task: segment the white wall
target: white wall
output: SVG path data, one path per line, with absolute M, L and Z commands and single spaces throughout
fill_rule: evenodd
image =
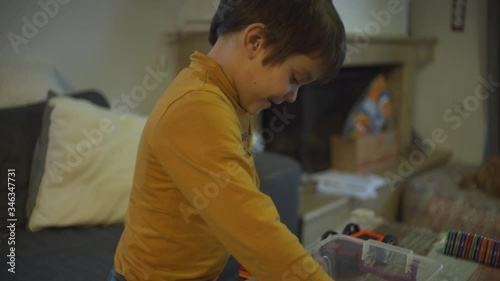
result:
M 370 27 L 370 22 L 375 22 L 379 23 L 380 31 L 375 34 L 378 35 L 408 35 L 409 13 L 409 0 L 378 0 L 360 1 L 332 0 L 344 24 L 346 32 L 351 33 L 358 33 L 360 32 L 371 35 L 375 32 Z M 398 11 L 394 13 L 388 11 Z
M 24 57 L 51 61 L 65 77 L 75 90 L 94 88 L 102 91 L 110 101 L 121 102 L 122 95 L 130 95 L 136 86 L 140 86 L 144 77 L 148 74 L 147 67 L 154 69 L 159 60 L 160 55 L 171 54 L 162 42 L 162 34 L 176 30 L 181 26 L 185 20 L 215 13 L 214 4 L 208 0 L 187 1 L 183 0 L 112 0 L 108 1 L 90 0 L 51 0 L 25 1 L 7 0 L 0 3 L 0 57 L 4 60 L 18 59 Z M 147 114 L 175 74 L 173 73 L 153 89 L 147 92 L 145 99 L 134 103 L 130 110 Z M 49 15 L 45 24 L 42 16 L 38 19 L 39 27 L 31 39 L 23 36 L 24 17 L 34 24 L 33 16 L 42 13 L 47 14 L 38 2 L 57 4 L 57 10 L 53 4 L 49 10 L 54 11 L 54 15 Z M 10 32 L 25 38 L 28 42 L 15 47 L 7 36 Z M 167 64 L 162 66 L 161 72 L 170 72 L 175 61 L 167 56 Z M 205 6 L 204 10 L 199 8 Z
M 209 21 L 214 13 L 218 4 L 219 0 L 110 0 L 106 1 L 92 0 L 44 0 L 28 1 L 6 0 L 0 3 L 0 58 L 4 60 L 19 59 L 25 57 L 51 61 L 64 76 L 75 90 L 94 88 L 103 92 L 111 102 L 121 103 L 123 95 L 130 96 L 136 87 L 142 85 L 143 78 L 148 74 L 147 67 L 154 68 L 161 62 L 161 72 L 170 72 L 171 75 L 155 88 L 148 91 L 145 100 L 135 103 L 131 110 L 141 113 L 148 113 L 175 75 L 175 54 L 169 45 L 162 42 L 162 35 L 179 29 L 188 21 Z M 369 12 L 384 9 L 388 0 L 371 1 L 369 5 L 362 5 L 354 9 L 351 5 L 335 0 L 341 14 L 350 28 L 359 27 L 363 28 L 365 23 L 363 16 L 370 16 Z M 38 29 L 31 35 L 23 34 L 23 28 L 26 24 L 22 18 L 26 19 Z M 389 26 L 384 28 L 386 33 L 397 32 L 398 21 L 395 17 Z M 24 43 L 12 43 L 7 34 L 15 34 L 24 38 Z M 44 3 L 53 14 L 42 7 L 39 3 Z M 43 13 L 48 21 L 43 23 Z
M 481 162 L 484 144 L 485 116 L 485 108 L 482 104 L 474 111 L 473 102 L 476 88 L 482 86 L 477 77 L 485 77 L 486 11 L 486 0 L 467 1 L 465 32 L 455 32 L 451 30 L 451 1 L 413 0 L 411 4 L 411 33 L 415 35 L 436 37 L 439 41 L 436 49 L 434 61 L 420 70 L 417 75 L 415 105 L 415 112 L 416 128 L 425 138 L 430 138 L 432 130 L 439 127 L 445 131 L 448 137 L 447 147 L 451 148 L 454 154 L 454 160 L 461 160 L 474 163 Z M 450 114 L 449 110 L 453 110 L 455 104 L 462 104 L 465 99 L 471 103 L 465 106 L 463 117 L 459 112 Z M 442 117 L 447 111 L 449 115 Z M 484 94 L 485 87 L 481 87 Z

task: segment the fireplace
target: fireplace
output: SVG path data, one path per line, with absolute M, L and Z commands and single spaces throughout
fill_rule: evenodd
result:
M 322 85 L 306 85 L 300 89 L 296 102 L 291 104 L 286 103 L 276 105 L 262 113 L 261 133 L 265 143 L 266 150 L 284 154 L 294 158 L 299 161 L 304 171 L 309 172 L 314 172 L 330 168 L 330 138 L 332 134 L 340 134 L 349 112 L 361 96 L 375 76 L 381 73 L 390 73 L 394 66 L 373 66 L 371 67 L 355 67 L 343 68 L 332 82 Z

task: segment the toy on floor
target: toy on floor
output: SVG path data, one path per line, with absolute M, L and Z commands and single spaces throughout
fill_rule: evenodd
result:
M 321 248 L 320 253 L 326 263 L 324 266 L 332 277 L 337 278 L 352 278 L 364 273 L 369 271 L 366 271 L 375 267 L 366 267 L 364 271 L 360 269 L 364 267 L 362 262 L 360 262 L 359 250 L 357 245 L 349 243 L 334 243 L 334 244 Z M 392 235 L 385 235 L 368 230 L 360 230 L 360 228 L 357 224 L 349 223 L 343 229 L 342 234 L 364 240 L 373 240 L 392 245 L 397 245 L 397 238 Z M 375 253 L 378 263 L 389 263 L 392 257 L 391 252 L 382 250 Z M 327 239 L 330 235 L 337 235 L 336 231 L 329 230 L 323 234 L 322 239 L 323 240 Z
M 392 128 L 394 125 L 394 115 L 389 93 L 387 87 L 385 78 L 383 74 L 379 74 L 372 81 L 363 94 L 352 108 L 347 118 L 346 123 L 343 129 L 343 135 L 348 138 L 353 139 L 357 139 L 365 135 L 376 133 Z
M 335 243 L 331 245 L 322 247 L 320 251 L 323 260 L 319 262 L 330 275 L 335 278 L 349 278 L 358 276 L 364 273 L 373 273 L 380 276 L 384 276 L 384 272 L 370 272 L 378 268 L 371 265 L 367 266 L 360 262 L 359 250 L 356 245 L 348 243 Z M 359 224 L 349 223 L 343 229 L 342 234 L 347 235 L 364 240 L 373 240 L 392 245 L 397 245 L 397 238 L 392 235 L 385 235 L 368 230 L 360 230 Z M 379 249 L 374 254 L 378 263 L 389 263 L 392 258 L 391 252 Z M 239 267 L 239 277 L 238 281 L 242 281 L 247 280 L 253 276 L 242 266 Z M 337 235 L 335 231 L 330 230 L 324 233 L 321 240 L 325 240 L 331 235 Z M 413 277 L 409 279 L 399 278 L 396 280 L 410 281 L 414 280 Z M 326 262 L 326 264 L 321 263 Z
M 389 244 L 393 245 L 397 245 L 397 238 L 394 236 L 389 234 L 387 235 L 380 234 L 369 230 L 360 230 L 360 228 L 357 224 L 349 223 L 343 228 L 342 234 L 352 236 L 361 239 L 366 240 L 370 239 Z M 338 234 L 334 231 L 330 230 L 323 234 L 322 240 L 326 239 L 328 236 Z

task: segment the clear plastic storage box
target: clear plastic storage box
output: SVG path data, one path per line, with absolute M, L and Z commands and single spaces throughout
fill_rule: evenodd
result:
M 332 235 L 308 249 L 312 255 L 332 278 L 337 281 L 354 281 L 367 280 L 379 281 L 383 280 L 392 281 L 433 281 L 443 267 L 442 263 L 420 255 L 414 254 L 411 250 L 373 240 L 364 240 L 344 235 Z

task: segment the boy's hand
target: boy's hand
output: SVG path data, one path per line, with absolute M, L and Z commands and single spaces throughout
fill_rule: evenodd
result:
M 259 281 L 259 279 L 258 278 L 254 276 L 254 277 L 249 278 L 251 279 L 247 279 L 247 281 Z

